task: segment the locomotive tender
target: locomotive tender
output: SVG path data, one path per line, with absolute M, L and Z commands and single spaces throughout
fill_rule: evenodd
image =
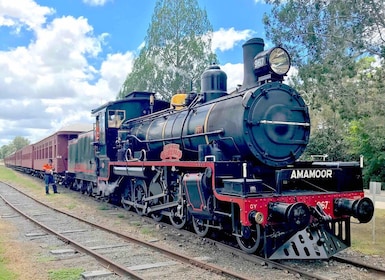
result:
M 278 46 L 265 51 L 263 39 L 255 38 L 243 44 L 244 70 L 244 84 L 234 92 L 228 93 L 226 87 L 226 74 L 216 65 L 211 66 L 202 74 L 201 93 L 175 94 L 170 103 L 155 99 L 155 94 L 147 92 L 133 92 L 124 99 L 108 103 L 91 111 L 95 119 L 94 129 L 79 135 L 68 143 L 68 170 L 66 174 L 65 183 L 76 189 L 120 203 L 127 209 L 134 209 L 139 215 L 149 215 L 157 221 L 167 216 L 174 227 L 181 228 L 191 223 L 195 232 L 202 237 L 215 230 L 225 232 L 235 237 L 240 248 L 249 253 L 257 253 L 271 259 L 317 259 L 328 258 L 350 245 L 350 221 L 352 216 L 362 223 L 370 222 L 374 211 L 372 200 L 364 197 L 361 167 L 357 162 L 311 162 L 298 160 L 308 144 L 310 133 L 310 120 L 307 106 L 298 92 L 282 82 L 290 66 L 290 58 L 286 50 Z

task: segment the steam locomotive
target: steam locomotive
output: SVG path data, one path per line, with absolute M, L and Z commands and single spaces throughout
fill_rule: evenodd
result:
M 240 248 L 249 253 L 256 253 L 270 259 L 325 259 L 350 246 L 350 221 L 353 217 L 363 224 L 370 221 L 375 210 L 371 200 L 364 197 L 361 167 L 358 162 L 320 162 L 299 160 L 308 143 L 310 134 L 310 121 L 308 109 L 300 94 L 293 88 L 282 82 L 290 67 L 290 56 L 283 47 L 274 47 L 264 51 L 264 40 L 256 37 L 243 44 L 244 78 L 242 86 L 232 93 L 228 93 L 226 88 L 227 76 L 217 65 L 211 65 L 201 76 L 201 92 L 180 93 L 173 96 L 170 103 L 156 99 L 153 92 L 132 92 L 123 99 L 108 103 L 92 111 L 95 121 L 93 130 L 79 133 L 68 142 L 67 169 L 56 178 L 73 189 L 120 203 L 125 209 L 133 209 L 140 215 L 148 215 L 158 221 L 167 216 L 175 228 L 182 228 L 190 224 L 198 236 L 204 237 L 212 231 L 222 231 L 234 236 Z

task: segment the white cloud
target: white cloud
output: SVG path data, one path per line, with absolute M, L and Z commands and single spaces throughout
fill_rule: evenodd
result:
M 255 35 L 255 31 L 248 29 L 239 31 L 235 30 L 232 26 L 232 28 L 226 30 L 226 29 L 221 28 L 213 33 L 212 45 L 212 49 L 215 53 L 216 50 L 224 51 L 232 49 L 235 46 L 240 42 L 248 39 Z
M 145 46 L 145 41 L 143 41 L 139 46 L 137 49 L 138 51 L 142 50 Z
M 228 63 L 220 66 L 221 70 L 223 70 L 227 75 L 227 90 L 229 93 L 233 91 L 237 86 L 243 83 L 243 63 L 234 64 Z
M 46 17 L 51 14 L 54 13 L 54 9 L 47 7 L 40 6 L 32 0 L 28 0 L 8 1 L 2 0 L 4 1 L 0 1 L 0 26 L 5 26 L 12 27 L 18 33 L 23 25 L 28 29 L 34 30 L 38 28 L 46 22 Z
M 83 0 L 83 4 L 84 3 L 91 6 L 103 6 L 108 2 L 111 0 Z
M 229 93 L 231 92 L 240 85 L 242 85 L 243 81 L 244 73 L 243 63 L 234 64 L 228 63 L 220 66 L 221 70 L 223 70 L 227 75 L 227 89 Z M 295 77 L 298 75 L 298 69 L 295 67 L 291 67 L 284 79 L 284 84 L 289 84 L 293 79 Z
M 296 67 L 291 66 L 288 72 L 286 77 L 285 78 L 284 83 L 289 84 L 293 81 L 293 77 L 294 79 L 297 75 L 298 77 L 298 68 Z
M 0 146 L 7 144 L 17 136 L 28 138 L 31 142 L 35 142 L 52 133 L 61 127 L 76 122 L 92 122 L 90 110 L 104 103 L 115 99 L 121 86 L 131 69 L 134 56 L 132 52 L 120 53 L 113 53 L 102 56 L 104 41 L 109 34 L 93 35 L 93 28 L 84 17 L 77 18 L 70 16 L 58 17 L 46 23 L 46 16 L 53 11 L 48 8 L 39 6 L 32 1 L 22 0 L 31 10 L 26 9 L 24 5 L 7 5 L 0 1 L 0 25 L 5 25 L 17 28 L 28 28 L 32 34 L 32 38 L 28 44 L 4 51 L 0 51 L 0 95 L 2 107 L 0 114 Z M 37 18 L 29 17 L 29 12 Z M 94 65 L 94 61 L 98 61 L 99 65 Z M 6 1 L 11 3 L 21 1 Z
M 8 144 L 17 136 L 28 138 L 31 142 L 35 142 L 49 135 L 61 127 L 77 122 L 92 122 L 90 111 L 108 101 L 114 100 L 127 75 L 132 69 L 134 55 L 140 48 L 131 52 L 112 53 L 106 54 L 108 47 L 106 39 L 110 34 L 96 34 L 86 18 L 82 17 L 65 16 L 48 19 L 55 11 L 48 7 L 40 6 L 31 0 L 7 1 L 0 1 L 0 27 L 10 28 L 13 35 L 21 31 L 28 31 L 29 42 L 7 50 L 0 50 L 0 96 L 2 107 L 0 114 L 0 146 Z M 213 33 L 213 50 L 225 51 L 230 50 L 253 36 L 254 32 L 250 30 L 239 30 L 231 29 L 221 29 Z M 220 67 L 228 74 L 228 91 L 234 89 L 243 80 L 243 64 L 227 64 Z M 103 5 L 107 1 L 94 1 L 93 4 Z
M 108 81 L 108 86 L 111 91 L 117 93 L 120 89 L 121 86 L 126 78 L 128 73 L 132 71 L 134 56 L 134 52 L 127 52 L 123 54 L 122 53 L 110 54 L 107 57 L 106 61 L 103 62 L 100 71 L 103 80 Z

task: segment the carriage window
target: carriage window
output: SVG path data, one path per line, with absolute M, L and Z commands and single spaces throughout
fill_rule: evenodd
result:
M 108 127 L 111 128 L 119 128 L 123 122 L 125 118 L 125 111 L 121 110 L 109 110 L 108 113 Z

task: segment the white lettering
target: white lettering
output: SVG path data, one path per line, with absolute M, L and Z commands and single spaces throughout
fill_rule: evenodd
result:
M 329 203 L 329 201 L 319 201 L 318 203 L 321 205 L 322 209 L 328 209 Z
M 257 204 L 250 204 L 250 209 L 252 210 L 256 210 L 257 208 Z
M 291 174 L 290 179 L 317 179 L 321 178 L 323 179 L 332 178 L 332 170 L 328 169 L 294 169 Z

